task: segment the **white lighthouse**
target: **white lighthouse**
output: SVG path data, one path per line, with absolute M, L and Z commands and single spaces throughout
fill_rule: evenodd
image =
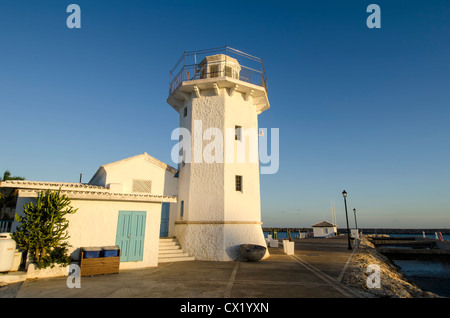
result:
M 179 122 L 180 132 L 189 132 L 180 138 L 180 153 L 178 201 L 174 232 L 184 250 L 199 260 L 227 261 L 239 259 L 239 245 L 244 244 L 266 245 L 262 230 L 258 149 L 258 115 L 270 107 L 267 95 L 265 73 L 261 59 L 230 48 L 225 47 L 217 49 L 189 52 L 185 52 L 171 73 L 171 78 L 168 102 L 179 114 Z

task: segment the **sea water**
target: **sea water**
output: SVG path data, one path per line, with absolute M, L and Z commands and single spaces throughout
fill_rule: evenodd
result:
M 277 239 L 287 239 L 287 232 L 283 231 L 277 231 Z M 299 236 L 299 232 L 297 231 L 291 231 L 290 233 L 290 237 L 293 238 L 295 238 Z M 273 232 L 264 232 L 264 237 L 267 238 L 268 238 L 268 235 L 272 235 L 273 237 Z
M 423 237 L 423 235 L 417 234 L 385 234 L 393 237 Z M 436 235 L 434 234 L 428 234 L 428 232 L 425 236 L 426 238 L 431 239 L 436 239 Z M 450 235 L 446 234 L 448 235 L 443 235 L 443 239 L 447 241 L 450 241 Z
M 394 260 L 393 263 L 400 267 L 401 272 L 405 274 L 407 278 L 413 282 L 424 291 L 430 291 L 444 297 L 450 297 L 450 263 L 446 262 L 426 260 Z

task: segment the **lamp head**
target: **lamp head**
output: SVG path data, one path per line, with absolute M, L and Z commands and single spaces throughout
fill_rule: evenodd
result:
M 347 196 L 347 192 L 344 190 L 342 193 L 343 197 L 346 197 Z

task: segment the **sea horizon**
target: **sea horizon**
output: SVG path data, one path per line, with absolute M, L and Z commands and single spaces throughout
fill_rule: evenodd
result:
M 377 232 L 382 231 L 386 231 L 390 233 L 418 233 L 435 231 L 436 232 L 442 232 L 442 234 L 450 234 L 450 228 L 444 227 L 422 227 L 424 228 L 416 227 L 412 228 L 408 227 L 409 228 L 391 227 L 357 227 L 361 231 L 370 232 L 375 231 Z M 263 226 L 262 228 L 264 232 L 267 232 L 275 230 L 280 231 L 287 231 L 285 230 L 296 231 L 311 230 L 314 228 L 310 226 L 308 227 L 291 227 Z M 345 227 L 338 227 L 338 232 L 346 233 L 347 228 Z M 350 226 L 349 229 L 355 229 L 355 227 Z
M 368 229 L 360 229 L 363 235 L 366 234 L 370 234 L 389 235 L 394 237 L 405 236 L 410 236 L 423 237 L 423 232 L 425 232 L 425 237 L 427 238 L 436 239 L 436 232 L 441 232 L 444 240 L 446 241 L 450 241 L 450 229 L 444 233 L 442 229 L 428 229 L 428 231 L 425 229 L 416 229 L 415 232 L 407 231 L 409 232 L 400 232 L 395 230 L 403 230 L 401 229 L 391 229 L 391 232 L 379 231 L 384 229 L 379 229 L 375 232 L 364 231 Z M 264 237 L 267 238 L 269 234 L 273 233 L 272 229 L 276 229 L 277 235 L 277 239 L 283 239 L 287 238 L 287 233 L 286 229 L 290 229 L 290 237 L 295 238 L 299 236 L 299 232 L 303 233 L 308 231 L 312 233 L 312 228 L 303 228 L 299 230 L 296 228 L 279 228 L 280 230 L 276 228 L 270 228 L 272 230 L 267 230 L 268 228 L 263 228 Z M 345 231 L 338 231 L 339 234 L 346 234 L 346 228 Z M 414 230 L 412 229 L 406 229 L 409 230 Z

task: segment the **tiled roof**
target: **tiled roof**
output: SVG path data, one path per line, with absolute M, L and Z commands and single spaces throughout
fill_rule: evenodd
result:
M 37 181 L 6 180 L 8 181 L 0 181 L 0 188 L 14 188 L 18 189 L 23 193 L 28 193 L 34 196 L 43 190 L 62 190 L 60 191 L 72 199 L 106 200 L 130 201 L 151 202 L 177 202 L 177 196 L 170 196 L 129 193 L 112 193 L 109 188 L 79 183 L 41 182 Z
M 141 154 L 110 163 L 103 165 L 102 166 L 102 167 L 107 168 L 107 167 L 116 165 L 126 161 L 132 160 L 138 158 L 143 158 L 146 160 L 163 169 L 165 169 L 175 174 L 178 170 L 167 164 L 151 156 L 145 152 Z
M 322 222 L 317 223 L 311 226 L 314 227 L 334 227 L 335 225 L 326 221 L 322 221 Z
M 111 201 L 123 201 L 146 202 L 177 202 L 177 197 L 175 196 L 151 195 L 149 194 L 144 194 L 112 193 L 100 191 L 87 191 L 65 190 L 61 190 L 62 193 L 66 195 L 71 199 L 88 200 Z M 34 197 L 37 196 L 40 190 L 34 189 L 19 189 L 20 193 L 30 195 Z
M 19 188 L 39 189 L 43 188 L 48 189 L 70 189 L 89 190 L 94 189 L 98 191 L 104 190 L 108 192 L 108 188 L 103 187 L 94 185 L 79 183 L 55 182 L 32 181 L 24 180 L 8 180 L 4 181 L 0 181 L 0 187 Z

